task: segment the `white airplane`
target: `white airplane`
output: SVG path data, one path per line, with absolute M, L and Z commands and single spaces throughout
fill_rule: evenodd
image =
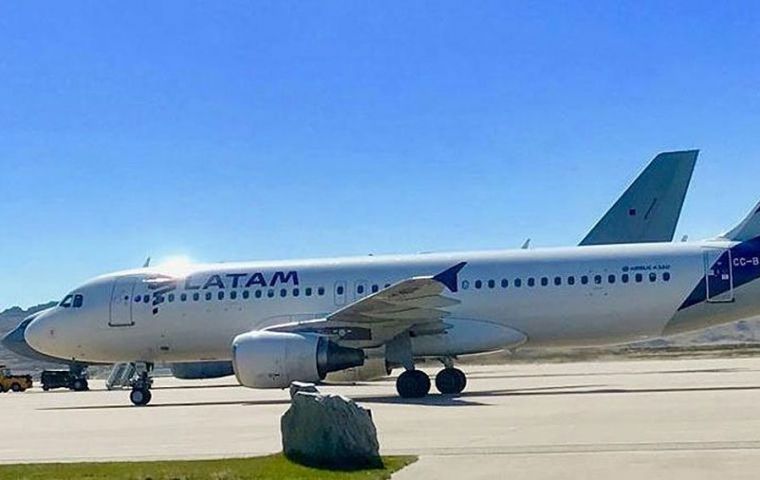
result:
M 584 238 L 580 245 L 595 245 L 629 243 L 670 242 L 673 237 L 696 162 L 698 151 L 667 152 L 657 155 L 618 199 L 595 226 Z M 24 337 L 25 329 L 39 313 L 35 313 L 25 319 L 13 330 L 0 339 L 0 345 L 23 357 L 54 363 L 64 363 L 69 365 L 72 375 L 86 382 L 86 363 L 72 362 L 68 359 L 58 359 L 43 355 L 29 347 Z M 170 363 L 174 377 L 185 379 L 216 378 L 235 374 L 231 361 Z M 387 375 L 387 367 L 382 355 L 372 355 L 363 366 L 333 373 L 327 379 L 336 381 L 373 379 Z M 529 249 L 531 239 L 527 239 L 521 248 Z M 152 258 L 148 257 L 142 267 L 150 267 Z
M 85 362 L 140 362 L 143 370 L 129 397 L 136 406 L 150 402 L 150 367 L 156 362 L 232 361 L 240 384 L 256 388 L 285 388 L 294 380 L 319 381 L 331 372 L 362 365 L 366 358 L 382 356 L 384 365 L 406 369 L 397 379 L 397 392 L 404 397 L 422 397 L 430 391 L 430 379 L 415 367 L 415 359 L 437 358 L 446 366 L 436 375 L 436 388 L 446 394 L 460 393 L 467 383 L 464 373 L 452 366 L 455 357 L 529 345 L 533 347 L 582 346 L 621 343 L 696 329 L 760 314 L 760 260 L 760 205 L 737 227 L 719 238 L 694 243 L 628 244 L 547 249 L 367 257 L 296 261 L 195 265 L 168 270 L 157 267 L 120 272 L 99 277 L 72 291 L 58 306 L 37 316 L 25 330 L 25 339 L 35 350 L 51 356 Z

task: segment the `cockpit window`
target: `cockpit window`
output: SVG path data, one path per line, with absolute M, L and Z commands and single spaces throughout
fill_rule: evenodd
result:
M 59 306 L 64 308 L 68 308 L 72 306 L 73 295 L 68 295 L 60 302 Z
M 81 308 L 83 304 L 83 295 L 79 294 L 69 294 L 60 302 L 59 306 L 65 308 Z

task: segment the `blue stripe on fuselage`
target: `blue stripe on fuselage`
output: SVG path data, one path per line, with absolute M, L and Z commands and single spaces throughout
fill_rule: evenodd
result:
M 739 287 L 760 278 L 760 236 L 751 240 L 737 244 L 728 251 L 724 252 L 714 263 L 711 267 L 714 271 L 720 264 L 731 266 L 733 279 L 733 288 Z M 679 311 L 703 302 L 707 300 L 707 279 L 703 276 L 699 283 L 679 308 Z M 724 285 L 720 285 L 716 289 L 711 283 L 711 296 L 713 297 L 721 295 L 729 291 L 731 287 L 730 282 Z

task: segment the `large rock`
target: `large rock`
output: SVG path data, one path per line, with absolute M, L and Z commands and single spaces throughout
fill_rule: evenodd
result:
M 346 469 L 377 467 L 382 466 L 376 429 L 369 410 L 358 406 L 353 400 L 337 395 L 324 395 L 308 392 L 298 392 L 294 396 L 290 407 L 280 420 L 284 454 L 293 461 L 310 466 Z

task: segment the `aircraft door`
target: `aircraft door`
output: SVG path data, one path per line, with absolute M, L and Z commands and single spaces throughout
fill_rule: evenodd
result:
M 726 249 L 709 249 L 704 252 L 704 262 L 706 286 L 706 298 L 708 303 L 725 303 L 734 301 L 734 292 L 731 251 Z
M 123 277 L 115 279 L 111 297 L 109 326 L 116 327 L 125 327 L 134 325 L 132 314 L 133 296 L 136 285 L 136 278 Z

